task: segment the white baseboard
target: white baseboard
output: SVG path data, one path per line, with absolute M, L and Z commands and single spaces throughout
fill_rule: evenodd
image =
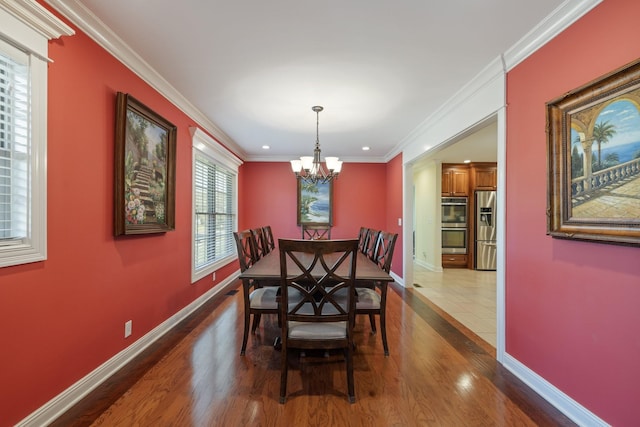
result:
M 36 427 L 48 425 L 60 416 L 134 358 L 209 300 L 225 290 L 238 276 L 240 272 L 236 271 L 223 281 L 162 323 L 80 380 L 38 409 L 17 424 L 16 427 Z
M 436 266 L 436 265 L 430 263 L 424 262 L 426 261 L 416 259 L 415 262 L 418 265 L 431 271 L 436 272 L 443 272 L 441 265 Z
M 537 374 L 505 352 L 503 360 L 503 365 L 512 373 L 566 416 L 580 426 L 599 427 L 607 427 L 610 425 L 592 413 Z
M 391 270 L 390 275 L 394 280 L 397 283 L 404 287 L 405 286 L 404 279 L 393 272 Z

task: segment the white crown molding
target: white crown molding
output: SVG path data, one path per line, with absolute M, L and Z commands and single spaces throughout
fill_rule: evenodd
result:
M 242 159 L 246 158 L 246 152 L 189 101 L 142 58 L 134 51 L 93 13 L 77 0 L 44 0 L 68 19 L 97 43 L 141 78 L 211 134 L 217 140 Z
M 580 426 L 606 427 L 610 425 L 592 413 L 523 364 L 515 358 L 507 353 L 504 353 L 503 366 L 517 377 L 533 390 L 573 421 Z
M 550 14 L 521 39 L 504 53 L 506 71 L 510 70 L 571 25 L 604 0 L 567 0 L 559 6 Z
M 108 379 L 135 357 L 190 315 L 206 302 L 225 291 L 237 278 L 240 273 L 239 269 L 221 282 L 139 339 L 120 352 L 34 412 L 18 423 L 15 427 L 35 427 L 49 425 L 75 404 Z
M 17 17 L 44 36 L 49 40 L 58 38 L 64 35 L 69 36 L 75 34 L 74 30 L 56 17 L 34 0 L 24 0 L 19 2 L 14 0 L 0 0 L 0 7 Z

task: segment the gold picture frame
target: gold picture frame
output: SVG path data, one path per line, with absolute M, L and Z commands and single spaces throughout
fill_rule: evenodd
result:
M 177 127 L 128 94 L 118 92 L 116 97 L 114 207 L 114 236 L 168 232 L 175 229 L 175 185 L 176 141 Z
M 547 120 L 548 208 L 547 234 L 559 238 L 636 246 L 640 245 L 640 61 L 636 61 L 546 103 Z

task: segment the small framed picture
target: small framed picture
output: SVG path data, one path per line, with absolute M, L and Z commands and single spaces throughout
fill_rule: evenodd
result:
M 297 221 L 298 225 L 332 225 L 332 202 L 333 182 L 331 181 L 324 183 L 307 183 L 298 178 L 297 187 L 298 192 L 297 201 Z

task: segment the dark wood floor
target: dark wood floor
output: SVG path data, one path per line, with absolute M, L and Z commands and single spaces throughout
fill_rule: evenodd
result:
M 415 292 L 393 285 L 388 300 L 388 328 L 390 356 L 385 358 L 379 335 L 371 335 L 367 318 L 359 318 L 356 325 L 356 350 L 354 358 L 356 404 L 347 402 L 345 367 L 343 362 L 304 362 L 292 364 L 289 375 L 287 404 L 279 405 L 280 353 L 271 346 L 279 331 L 274 316 L 267 316 L 258 334 L 250 337 L 245 357 L 238 355 L 242 339 L 242 299 L 237 286 L 209 302 L 55 422 L 55 426 L 351 426 L 570 426 L 574 424 L 497 363 L 490 347 Z

